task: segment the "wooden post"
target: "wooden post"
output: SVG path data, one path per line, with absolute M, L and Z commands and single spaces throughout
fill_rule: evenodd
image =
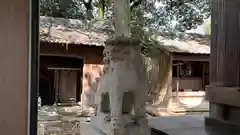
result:
M 82 89 L 81 86 L 82 83 L 81 82 L 82 80 L 81 79 L 82 73 L 81 75 L 82 70 L 80 71 L 78 71 L 77 74 L 77 78 L 76 79 L 77 83 L 76 96 L 76 101 L 79 102 L 81 101 L 81 98 L 80 97 Z
M 232 124 L 240 126 L 240 118 L 239 116 L 240 112 L 240 108 L 239 104 L 240 98 L 239 90 L 240 84 L 240 45 L 239 47 L 240 39 L 240 18 L 239 14 L 240 10 L 240 4 L 238 0 L 212 0 L 212 23 L 211 48 L 211 77 L 210 84 L 211 86 L 207 87 L 206 96 L 210 103 L 210 116 L 206 120 L 206 124 L 211 127 L 210 130 L 214 129 L 216 125 L 224 125 L 223 127 L 230 127 L 226 124 Z M 213 134 L 219 129 L 222 129 L 217 126 Z M 240 134 L 240 132 L 236 133 L 236 134 Z
M 172 111 L 173 105 L 173 91 L 172 87 L 173 81 L 173 72 L 172 74 L 173 70 L 173 62 L 172 55 L 168 56 L 169 58 L 169 64 L 168 79 L 168 96 L 167 94 L 168 98 L 167 109 L 169 112 Z
M 1 109 L 0 114 L 0 135 L 19 135 L 36 134 L 37 127 L 37 104 L 38 74 L 38 47 L 37 43 L 38 39 L 38 0 L 34 1 L 34 3 L 30 3 L 31 0 L 2 0 L 0 6 L 0 14 L 1 18 L 0 25 L 0 91 L 0 105 Z M 35 3 L 36 7 L 29 8 L 29 5 L 33 6 Z M 33 98 L 29 98 L 30 94 Z
M 177 103 L 179 100 L 179 90 L 180 76 L 180 65 L 177 65 L 177 86 L 176 93 Z
M 55 78 L 54 78 L 55 92 L 55 104 L 59 103 L 59 99 L 60 101 L 59 96 L 59 83 L 60 75 L 60 71 L 59 70 L 55 70 L 55 75 L 54 73 Z
M 201 63 L 202 71 L 202 86 L 203 90 L 205 90 L 206 80 L 206 74 L 205 76 L 206 68 L 206 64 L 205 63 Z

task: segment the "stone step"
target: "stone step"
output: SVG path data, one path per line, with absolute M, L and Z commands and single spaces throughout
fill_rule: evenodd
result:
M 165 134 L 168 135 L 208 135 L 206 131 L 205 130 L 204 121 L 204 117 L 196 116 L 171 116 L 169 117 L 155 117 L 149 118 L 149 126 L 155 130 Z

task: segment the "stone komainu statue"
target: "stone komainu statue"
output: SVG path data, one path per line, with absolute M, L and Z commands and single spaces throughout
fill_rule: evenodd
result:
M 141 121 L 145 120 L 145 102 L 147 98 L 147 94 L 148 90 L 146 72 L 144 63 L 143 58 L 140 52 L 140 42 L 134 39 L 126 37 L 119 37 L 112 40 L 106 41 L 106 46 L 104 52 L 105 57 L 104 58 L 105 66 L 104 70 L 104 74 L 100 80 L 97 88 L 97 92 L 95 96 L 95 101 L 97 109 L 96 117 L 102 113 L 108 114 L 106 121 L 110 123 L 112 129 L 117 129 L 121 127 L 126 126 L 121 118 L 125 115 L 129 115 L 134 122 L 147 127 L 147 123 L 146 120 L 144 125 Z

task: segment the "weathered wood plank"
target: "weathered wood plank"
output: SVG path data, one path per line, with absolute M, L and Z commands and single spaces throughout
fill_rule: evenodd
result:
M 206 99 L 211 102 L 215 103 L 228 105 L 231 106 L 240 107 L 240 101 L 239 103 L 240 95 L 240 88 L 238 87 L 221 87 L 213 86 L 209 86 L 207 87 L 206 88 Z
M 211 38 L 211 63 L 210 67 L 211 79 L 211 84 L 214 85 L 222 85 L 223 83 L 223 74 L 222 76 L 223 70 L 224 61 L 225 37 L 225 25 L 224 16 L 223 18 L 225 11 L 225 0 L 212 0 L 212 24 L 211 28 L 212 33 Z
M 27 135 L 28 107 L 28 69 L 29 31 L 29 0 L 1 0 L 0 9 L 1 10 L 0 14 L 1 18 L 0 25 L 1 32 L 0 33 L 0 70 L 0 104 L 1 108 L 0 115 L 0 135 Z
M 216 0 L 212 0 L 212 25 L 211 48 L 211 85 L 235 86 L 239 86 L 239 77 L 240 65 L 236 63 L 240 62 L 239 57 L 240 59 L 240 49 L 239 45 L 240 39 L 239 37 L 240 33 L 239 28 L 240 30 L 239 21 L 239 16 L 240 6 L 238 1 Z
M 189 58 L 189 55 L 177 54 L 173 54 L 172 56 L 172 60 L 187 61 L 201 61 L 206 62 L 210 61 L 210 56 L 208 55 L 191 55 Z
M 224 78 L 224 86 L 235 87 L 239 86 L 239 81 L 240 73 L 239 75 L 240 66 L 239 62 L 240 54 L 240 49 L 239 45 L 240 41 L 239 35 L 240 36 L 239 14 L 240 10 L 240 5 L 238 1 L 229 1 L 225 0 L 225 5 L 226 9 L 225 16 L 225 33 L 226 31 L 225 39 L 226 37 L 225 43 L 225 47 L 223 51 L 223 52 L 225 52 L 224 62 L 225 60 L 224 66 L 223 64 L 225 70 L 224 70 L 223 74 Z
M 212 0 L 212 19 L 211 50 L 211 56 L 210 71 L 211 75 L 210 84 L 213 86 L 223 86 L 222 88 L 218 87 L 214 88 L 208 88 L 206 94 L 207 98 L 210 102 L 210 117 L 213 118 L 234 122 L 239 121 L 231 118 L 235 114 L 235 109 L 240 106 L 238 103 L 240 96 L 236 89 L 230 87 L 240 87 L 240 48 L 239 44 L 240 40 L 239 35 L 240 37 L 240 26 L 239 24 L 240 18 L 239 14 L 240 10 L 240 2 L 237 0 Z

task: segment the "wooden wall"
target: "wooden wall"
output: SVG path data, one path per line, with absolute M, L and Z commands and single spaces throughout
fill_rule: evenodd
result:
M 62 56 L 66 56 L 75 57 L 83 59 L 84 65 L 82 71 L 83 69 L 82 84 L 82 88 L 81 101 L 87 106 L 92 105 L 94 101 L 93 96 L 96 90 L 97 85 L 103 69 L 103 65 L 102 61 L 103 57 L 102 52 L 104 48 L 102 47 L 95 46 L 77 45 L 67 45 L 44 43 L 42 41 L 41 46 L 41 51 L 40 51 L 42 55 L 49 55 Z
M 1 19 L 0 24 L 0 63 L 0 107 L 0 135 L 27 135 L 27 130 L 28 98 L 28 47 L 29 15 L 29 0 L 1 0 L 0 9 L 0 15 Z
M 63 56 L 69 56 L 73 57 L 82 58 L 83 59 L 85 64 L 98 64 L 102 62 L 103 55 L 102 54 L 104 47 L 100 46 L 88 45 L 83 45 L 67 44 L 69 45 L 55 43 L 51 43 L 41 42 L 40 44 L 41 46 L 40 51 L 41 55 L 46 55 Z
M 240 116 L 239 118 L 240 110 L 240 105 L 238 104 L 240 100 L 239 90 L 240 82 L 240 63 L 240 45 L 239 47 L 240 39 L 240 26 L 239 24 L 240 18 L 239 14 L 240 10 L 240 5 L 239 1 L 235 0 L 212 0 L 212 25 L 211 48 L 211 76 L 210 85 L 212 86 L 207 89 L 207 98 L 210 102 L 210 118 L 226 121 L 235 124 L 240 125 Z
M 204 90 L 203 84 L 202 81 L 202 77 L 184 77 L 176 78 L 178 77 L 173 77 L 172 82 L 172 89 L 175 91 L 177 91 L 177 87 L 180 91 L 181 89 L 185 91 L 190 90 L 188 91 L 197 90 Z
M 77 89 L 77 71 L 63 71 L 59 72 L 59 99 L 61 103 L 63 103 L 71 101 L 71 99 L 76 99 Z M 79 97 L 81 96 L 79 95 L 78 95 Z

